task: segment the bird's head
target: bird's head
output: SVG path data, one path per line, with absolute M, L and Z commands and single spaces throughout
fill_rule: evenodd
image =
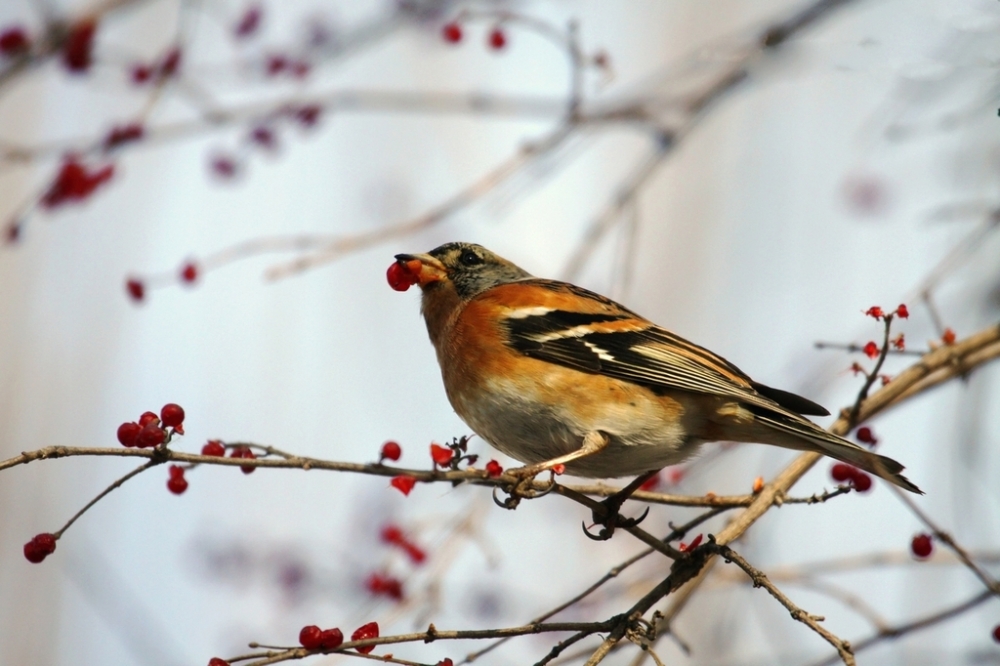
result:
M 494 286 L 530 277 L 528 272 L 477 244 L 459 242 L 443 244 L 425 254 L 397 254 L 395 263 L 390 266 L 387 276 L 392 287 L 401 291 L 413 284 L 419 285 L 426 297 L 435 293 L 448 292 L 454 293 L 460 300 L 465 301 Z

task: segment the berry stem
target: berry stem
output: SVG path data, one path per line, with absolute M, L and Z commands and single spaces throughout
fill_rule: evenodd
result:
M 894 315 L 890 313 L 884 316 L 884 332 L 883 341 L 879 355 L 875 365 L 871 372 L 867 374 L 866 380 L 859 392 L 857 397 L 850 411 L 848 419 L 848 429 L 852 429 L 857 425 L 862 403 L 867 399 L 869 390 L 878 378 L 879 372 L 889 352 L 891 345 L 890 337 L 891 325 Z
M 73 516 L 69 520 L 64 526 L 52 534 L 56 539 L 60 538 L 65 531 L 79 518 L 95 504 L 111 492 L 133 477 L 152 467 L 160 464 L 166 461 L 155 458 L 142 465 L 116 480 L 90 501 Z

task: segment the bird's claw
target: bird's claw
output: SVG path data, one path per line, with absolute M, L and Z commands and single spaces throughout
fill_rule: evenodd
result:
M 528 467 L 523 467 L 507 471 L 504 476 L 514 477 L 512 481 L 500 485 L 499 487 L 494 487 L 493 496 L 494 503 L 503 508 L 511 510 L 515 509 L 522 499 L 532 499 L 544 496 L 550 493 L 556 485 L 554 478 L 556 474 L 552 473 L 546 486 L 536 489 L 533 485 L 535 476 L 538 472 Z M 497 488 L 501 489 L 509 495 L 503 501 L 497 498 Z
M 622 528 L 626 529 L 637 526 L 646 518 L 649 512 L 649 507 L 646 507 L 642 514 L 635 518 L 625 518 L 619 513 L 622 503 L 618 500 L 611 502 L 607 500 L 617 499 L 612 497 L 601 503 L 594 509 L 592 517 L 595 525 L 601 525 L 602 529 L 596 534 L 590 532 L 584 523 L 583 530 L 587 537 L 596 541 L 610 540 L 617 528 Z

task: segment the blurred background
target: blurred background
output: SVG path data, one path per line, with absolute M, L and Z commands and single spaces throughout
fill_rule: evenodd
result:
M 403 446 L 402 466 L 429 468 L 428 445 L 470 433 L 448 405 L 419 311 L 418 293 L 389 290 L 384 273 L 397 252 L 422 252 L 454 239 L 480 243 L 540 276 L 573 279 L 729 359 L 762 383 L 804 394 L 835 411 L 852 403 L 862 382 L 850 365 L 867 357 L 813 344 L 879 341 L 882 328 L 862 311 L 907 302 L 912 316 L 894 327 L 919 351 L 951 329 L 962 338 L 996 321 L 1000 306 L 1000 118 L 1000 6 L 987 0 L 566 2 L 123 0 L 99 3 L 5 0 L 0 9 L 0 144 L 0 222 L 7 230 L 0 252 L 0 458 L 49 445 L 114 446 L 117 426 L 172 401 L 186 408 L 186 434 L 173 447 L 196 453 L 208 438 L 247 441 L 330 460 L 372 462 L 389 438 Z M 380 477 L 313 471 L 198 468 L 183 496 L 168 493 L 162 466 L 136 477 L 84 514 L 41 566 L 26 563 L 21 547 L 35 533 L 53 531 L 136 461 L 80 457 L 14 467 L 0 475 L 0 664 L 197 664 L 246 652 L 247 642 L 293 646 L 303 624 L 351 629 L 377 619 L 384 633 L 521 625 L 579 592 L 643 546 L 625 533 L 598 544 L 580 533 L 585 511 L 557 496 L 525 502 L 513 513 L 497 508 L 484 488 L 420 485 L 406 498 Z M 880 481 L 870 492 L 772 510 L 735 547 L 834 633 L 853 642 L 959 605 L 982 592 L 982 583 L 938 548 L 926 563 L 910 555 L 910 540 L 925 528 Z M 927 494 L 916 501 L 996 575 L 1000 550 L 1000 373 L 994 365 L 909 402 L 871 423 L 880 452 L 900 460 Z M 760 590 L 721 564 L 655 646 L 665 664 L 824 664 L 833 650 Z M 960 614 L 858 653 L 860 664 L 1000 664 L 998 599 L 989 598 Z M 688 494 L 740 494 L 782 469 L 795 453 L 756 445 L 707 445 L 698 460 L 663 474 L 661 489 Z M 601 620 L 626 608 L 667 573 L 667 562 L 651 556 L 557 619 Z M 514 639 L 476 663 L 527 664 L 542 659 L 556 639 L 549 635 Z M 435 642 L 390 650 L 420 663 L 461 658 L 484 644 Z M 84 166 L 86 187 L 71 196 L 52 194 L 70 154 Z M 691 509 L 655 506 L 645 524 L 656 535 L 696 515 Z M 97 29 L 76 54 L 52 40 L 90 16 Z M 825 460 L 795 487 L 799 497 L 834 487 Z M 421 563 L 379 537 L 394 524 L 427 554 Z M 641 664 L 641 650 L 625 644 L 606 664 Z M 373 590 L 372 575 L 401 582 L 401 594 Z M 890 357 L 883 372 L 893 376 L 917 357 Z M 475 437 L 471 451 L 513 465 Z M 129 297 L 127 279 L 142 285 L 142 299 Z M 718 532 L 725 515 L 698 529 Z

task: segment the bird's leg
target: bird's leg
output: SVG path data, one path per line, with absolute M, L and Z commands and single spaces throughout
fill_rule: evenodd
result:
M 586 433 L 580 448 L 568 454 L 546 461 L 509 470 L 508 473 L 519 480 L 512 486 L 505 488 L 510 496 L 499 505 L 512 509 L 516 507 L 522 497 L 536 496 L 530 491 L 529 487 L 535 476 L 541 472 L 554 469 L 569 462 L 597 453 L 606 448 L 610 440 L 607 435 L 597 431 Z
M 648 513 L 648 508 L 637 518 L 623 518 L 620 514 L 620 510 L 625 501 L 646 482 L 658 474 L 660 470 L 652 470 L 639 476 L 622 489 L 602 501 L 593 511 L 592 515 L 594 523 L 602 526 L 601 531 L 596 535 L 590 533 L 584 525 L 584 531 L 589 537 L 595 540 L 609 540 L 617 527 L 634 527 L 643 521 Z

